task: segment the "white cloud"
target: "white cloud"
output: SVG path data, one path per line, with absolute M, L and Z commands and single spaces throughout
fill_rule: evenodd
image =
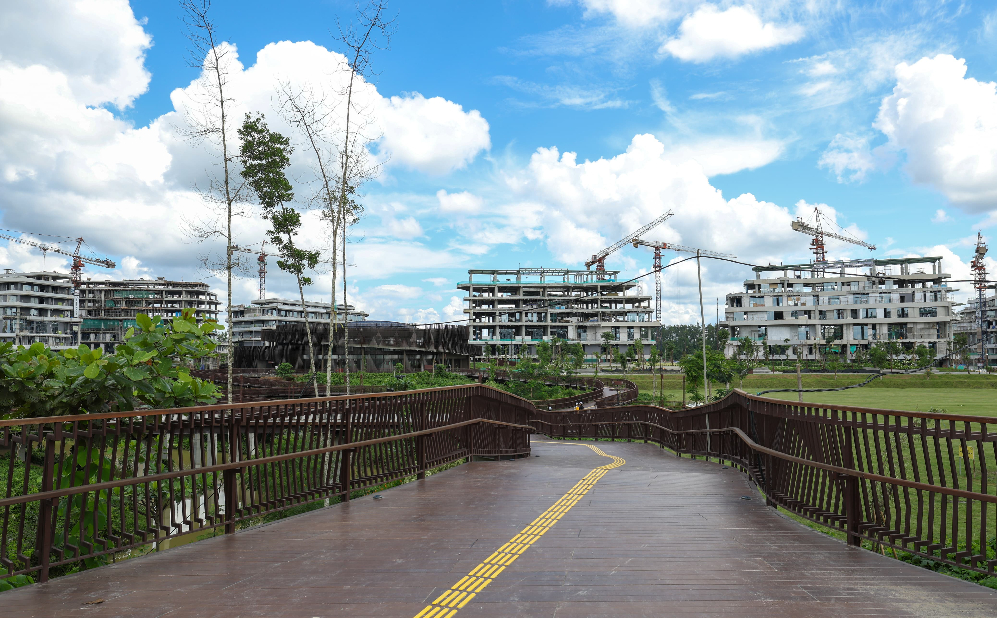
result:
M 417 287 L 398 284 L 388 284 L 374 287 L 366 293 L 369 295 L 383 295 L 403 299 L 411 299 L 420 297 L 423 293 L 422 289 Z
M 434 277 L 432 278 L 423 279 L 424 282 L 432 283 L 435 287 L 441 287 L 446 285 L 450 283 L 450 279 L 443 277 Z
M 789 211 L 746 194 L 727 201 L 710 183 L 700 164 L 685 158 L 672 158 L 661 142 L 651 135 L 636 135 L 625 152 L 612 158 L 580 163 L 573 152 L 560 153 L 556 148 L 538 148 L 524 172 L 509 181 L 514 190 L 528 195 L 543 207 L 539 214 L 548 247 L 558 260 L 575 264 L 672 208 L 676 215 L 647 235 L 650 239 L 668 241 L 737 254 L 750 260 L 780 260 L 790 246 L 805 248 L 806 244 L 791 231 Z
M 481 151 L 490 149 L 489 125 L 476 109 L 465 113 L 460 105 L 440 97 L 426 98 L 417 92 L 404 97 L 394 96 L 384 100 L 379 110 L 380 120 L 384 133 L 380 143 L 381 147 L 390 153 L 393 162 L 431 174 L 440 175 L 466 167 Z
M 483 200 L 479 197 L 467 191 L 456 193 L 448 194 L 446 190 L 440 189 L 436 195 L 438 199 L 441 212 L 448 213 L 456 213 L 473 214 L 481 211 L 483 204 Z
M 447 320 L 457 320 L 466 316 L 463 312 L 464 307 L 464 303 L 462 299 L 456 296 L 452 296 L 449 303 L 443 308 L 443 314 Z
M 839 183 L 864 180 L 868 173 L 883 167 L 883 156 L 877 158 L 870 146 L 870 136 L 847 134 L 838 134 L 832 140 L 817 162 L 818 166 L 832 170 L 835 174 Z
M 890 146 L 906 153 L 906 170 L 915 182 L 934 186 L 953 202 L 971 211 L 993 210 L 997 197 L 997 84 L 965 77 L 967 69 L 965 60 L 948 55 L 938 55 L 932 58 L 923 58 L 912 65 L 901 63 L 896 68 L 897 83 L 891 94 L 883 99 L 874 126 L 888 137 Z
M 705 4 L 684 19 L 679 27 L 679 36 L 670 39 L 663 44 L 660 51 L 671 55 L 681 60 L 700 63 L 719 58 L 733 59 L 746 54 L 795 42 L 803 37 L 804 31 L 800 25 L 789 23 L 781 26 L 771 22 L 764 23 L 751 5 L 733 6 L 722 11 L 715 5 Z
M 951 218 L 944 209 L 937 209 L 935 215 L 931 220 L 934 223 L 943 223 L 950 222 L 953 220 Z
M 811 77 L 822 77 L 827 75 L 831 75 L 839 73 L 839 69 L 831 62 L 827 60 L 820 60 L 813 63 L 805 72 Z
M 29 2 L 5 2 L 0 20 L 0 47 L 2 64 L 26 68 L 34 66 L 62 74 L 64 87 L 83 105 L 98 106 L 109 102 L 120 108 L 131 104 L 135 98 L 146 91 L 151 76 L 143 64 L 146 50 L 151 46 L 151 39 L 134 16 L 127 0 L 107 0 L 102 2 L 55 0 L 33 0 Z M 54 103 L 39 97 L 40 104 Z M 12 87 L 5 82 L 3 90 Z
M 403 219 L 397 219 L 389 217 L 382 217 L 382 225 L 388 232 L 393 237 L 406 240 L 418 237 L 423 236 L 423 230 L 420 224 L 415 218 L 411 216 Z
M 579 0 L 579 4 L 585 7 L 586 17 L 601 14 L 610 14 L 622 25 L 633 28 L 644 28 L 672 20 L 682 15 L 684 11 L 698 3 L 698 0 Z M 567 3 L 562 0 L 556 0 L 552 3 Z
M 777 159 L 783 152 L 785 147 L 781 140 L 745 137 L 715 137 L 701 139 L 668 148 L 666 158 L 675 161 L 695 161 L 700 165 L 707 176 L 729 174 L 748 169 L 755 169 L 768 164 Z

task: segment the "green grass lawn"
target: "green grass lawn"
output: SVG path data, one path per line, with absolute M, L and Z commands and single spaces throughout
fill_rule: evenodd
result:
M 891 375 L 876 380 L 864 387 L 836 392 L 804 393 L 804 402 L 835 404 L 914 411 L 927 411 L 934 408 L 957 414 L 976 414 L 997 417 L 997 376 L 988 376 L 945 373 L 930 375 Z M 743 390 L 753 394 L 762 390 L 778 388 L 796 388 L 796 376 L 792 374 L 750 375 L 744 379 Z M 666 375 L 659 386 L 657 378 L 647 375 L 635 375 L 628 378 L 636 383 L 642 392 L 651 392 L 653 388 L 663 388 L 665 395 L 681 402 L 682 377 L 678 375 Z M 866 374 L 839 374 L 837 378 L 829 374 L 803 374 L 803 388 L 831 388 L 860 383 L 870 376 Z M 796 401 L 797 393 L 769 393 L 762 396 Z

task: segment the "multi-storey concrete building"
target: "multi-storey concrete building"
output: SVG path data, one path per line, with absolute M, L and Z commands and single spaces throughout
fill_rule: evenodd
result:
M 276 329 L 278 325 L 296 324 L 305 325 L 305 316 L 300 302 L 276 298 L 254 300 L 248 305 L 234 305 L 232 311 L 233 333 L 233 346 L 264 346 L 263 330 Z M 313 324 L 327 324 L 330 318 L 331 304 L 306 300 L 305 304 L 309 321 Z M 337 306 L 337 321 L 343 321 L 343 316 L 347 314 L 350 322 L 365 320 L 369 314 L 356 310 L 353 305 L 345 306 L 341 304 Z
M 107 352 L 113 352 L 115 346 L 123 341 L 127 330 L 136 325 L 135 318 L 140 313 L 152 316 L 159 316 L 168 321 L 185 309 L 192 309 L 198 322 L 218 319 L 219 303 L 217 296 L 206 283 L 196 282 L 170 281 L 162 277 L 155 279 L 147 279 L 116 281 L 84 281 L 80 289 L 80 307 L 82 314 L 82 342 L 92 346 L 99 345 Z
M 638 293 L 637 283 L 617 281 L 619 271 L 597 271 L 542 268 L 523 268 L 514 270 L 469 270 L 468 282 L 456 286 L 467 293 L 465 313 L 469 316 L 470 344 L 481 349 L 486 345 L 508 346 L 508 354 L 535 354 L 536 342 L 558 338 L 583 344 L 586 355 L 595 355 L 602 344 L 603 332 L 609 332 L 621 348 L 640 340 L 645 346 L 645 354 L 649 353 L 660 323 L 654 320 L 652 298 Z
M 66 274 L 51 272 L 39 272 L 17 273 L 10 269 L 6 269 L 0 276 L 0 341 L 26 346 L 38 342 L 55 349 L 64 349 L 78 346 L 80 319 L 73 315 L 74 299 L 71 277 Z
M 940 357 L 948 355 L 953 322 L 951 291 L 945 281 L 951 275 L 942 273 L 941 257 L 918 258 L 857 260 L 825 263 L 820 271 L 813 264 L 757 266 L 753 268 L 755 279 L 746 281 L 744 291 L 727 295 L 724 325 L 732 331 L 727 353 L 733 355 L 738 339 L 746 337 L 769 346 L 791 346 L 786 355 L 792 358 L 798 349 L 802 358 L 816 358 L 820 353 L 816 345 L 826 345 L 849 358 L 879 341 L 897 341 L 908 349 L 924 343 Z
M 983 300 L 983 315 L 980 315 L 978 298 L 971 298 L 967 304 L 957 312 L 952 327 L 953 335 L 966 334 L 967 349 L 965 355 L 959 354 L 959 358 L 953 359 L 953 363 L 967 362 L 974 367 L 982 366 L 982 354 L 985 350 L 987 365 L 991 367 L 997 366 L 997 298 L 991 296 Z M 983 342 L 983 348 L 981 348 L 981 337 Z

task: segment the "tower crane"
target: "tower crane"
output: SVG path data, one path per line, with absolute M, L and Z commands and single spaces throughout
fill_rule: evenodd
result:
M 625 245 L 630 243 L 675 214 L 670 210 L 665 213 L 646 225 L 610 246 L 593 255 L 585 264 L 587 269 L 590 269 L 592 265 L 596 265 L 596 271 L 601 272 L 605 271 L 605 259 L 610 255 Z
M 661 257 L 662 251 L 667 250 L 692 253 L 698 256 L 703 256 L 734 259 L 736 256 L 729 254 L 725 254 L 707 250 L 698 249 L 677 244 L 654 241 L 647 241 L 637 238 L 632 241 L 634 247 L 644 246 L 649 247 L 654 249 L 654 257 L 653 266 L 655 274 L 655 303 L 656 309 L 655 313 L 656 321 L 660 322 L 662 317 L 661 302 L 661 278 L 662 262 Z
M 263 241 L 259 252 L 251 249 L 237 246 L 232 247 L 232 252 L 241 252 L 253 254 L 257 254 L 259 282 L 259 300 L 265 300 L 266 278 L 266 258 L 270 255 L 265 252 L 265 241 Z
M 867 248 L 871 251 L 876 250 L 876 246 L 854 238 L 831 232 L 824 231 L 821 219 L 826 217 L 815 207 L 813 225 L 805 221 L 800 217 L 790 224 L 793 230 L 813 237 L 810 244 L 815 257 L 815 266 L 827 263 L 825 243 L 824 238 L 832 238 Z M 818 266 L 818 270 L 824 270 Z
M 12 236 L 7 234 L 0 234 L 0 238 L 38 248 L 43 252 L 43 256 L 48 252 L 55 253 L 72 257 L 71 276 L 74 299 L 74 317 L 79 317 L 79 301 L 83 264 L 89 264 L 111 269 L 116 268 L 116 263 L 110 259 L 102 258 L 93 258 L 80 255 L 80 249 L 85 242 L 82 237 L 75 238 L 76 246 L 74 251 L 70 252 L 54 245 L 48 245 L 21 237 Z
M 974 286 L 978 292 L 978 301 L 977 312 L 979 317 L 980 329 L 980 359 L 982 364 L 982 368 L 986 371 L 988 362 L 987 357 L 985 339 L 986 341 L 985 318 L 985 291 L 987 287 L 987 272 L 984 259 L 989 247 L 983 241 L 982 234 L 978 232 L 978 240 L 975 248 L 974 257 L 970 264 L 974 279 Z

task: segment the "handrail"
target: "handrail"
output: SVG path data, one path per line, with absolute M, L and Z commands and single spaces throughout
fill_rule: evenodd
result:
M 473 384 L 411 391 L 80 415 L 0 420 L 0 546 L 0 577 L 31 573 L 45 582 L 53 569 L 72 568 L 73 563 L 220 527 L 232 534 L 237 525 L 288 507 L 334 498 L 349 500 L 352 493 L 412 475 L 423 479 L 429 470 L 477 456 L 518 457 L 530 455 L 529 436 L 537 409 L 526 399 L 483 385 Z
M 887 410 L 849 406 L 791 402 L 755 396 L 736 390 L 720 401 L 675 412 L 653 406 L 628 406 L 552 414 L 540 411 L 533 423 L 537 430 L 553 437 L 642 440 L 685 454 L 725 459 L 746 472 L 765 494 L 768 505 L 782 507 L 802 517 L 844 532 L 849 543 L 856 546 L 864 540 L 962 568 L 993 575 L 997 570 L 997 553 L 991 543 L 997 532 L 997 418 L 979 416 Z

